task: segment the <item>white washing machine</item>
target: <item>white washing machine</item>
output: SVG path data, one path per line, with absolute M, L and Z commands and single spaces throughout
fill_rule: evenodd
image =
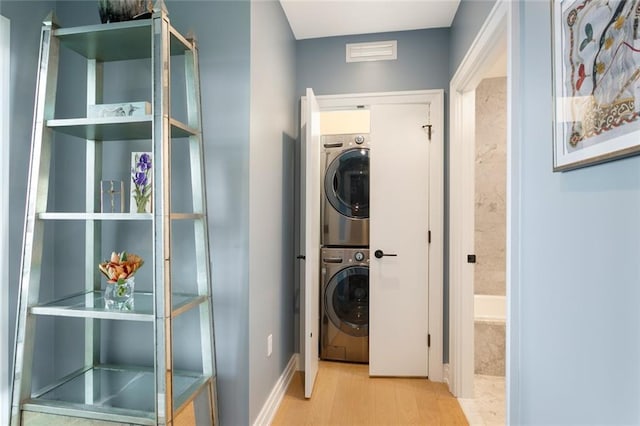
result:
M 321 317 L 320 332 L 321 359 L 367 363 L 369 359 L 369 250 L 358 248 L 322 248 L 321 253 Z
M 322 163 L 321 168 L 324 172 L 322 190 L 323 194 L 321 203 L 322 225 L 321 243 L 326 247 L 346 246 L 357 247 L 367 247 L 369 243 L 369 134 L 340 134 L 322 136 Z

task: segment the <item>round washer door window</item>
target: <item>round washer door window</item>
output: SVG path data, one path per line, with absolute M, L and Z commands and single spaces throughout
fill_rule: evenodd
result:
M 363 148 L 358 148 L 345 151 L 332 161 L 325 174 L 325 193 L 330 204 L 340 213 L 351 218 L 364 219 L 369 218 L 369 149 Z
M 368 336 L 369 316 L 369 268 L 360 266 L 353 266 L 344 269 L 335 274 L 331 279 L 326 288 L 324 297 L 327 314 L 334 325 L 346 334 L 357 337 L 361 337 Z

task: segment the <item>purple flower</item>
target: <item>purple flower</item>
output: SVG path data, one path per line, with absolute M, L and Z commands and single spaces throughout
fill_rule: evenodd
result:
M 152 168 L 152 159 L 149 153 L 136 154 L 135 161 L 135 165 L 131 170 L 131 177 L 133 185 L 132 191 L 136 206 L 136 211 L 143 214 L 146 210 L 151 196 L 152 188 L 151 182 Z
M 151 163 L 151 158 L 148 153 L 143 153 L 139 158 L 136 166 L 139 171 L 143 171 L 143 172 L 150 169 L 152 164 Z
M 133 181 L 136 186 L 144 186 L 146 185 L 148 180 L 147 178 L 147 174 L 144 172 L 135 172 L 133 177 Z

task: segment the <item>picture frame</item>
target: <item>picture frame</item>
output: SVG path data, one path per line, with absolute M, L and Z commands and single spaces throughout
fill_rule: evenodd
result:
M 553 171 L 564 171 L 617 159 L 640 153 L 640 0 L 611 0 L 607 1 L 589 0 L 551 0 L 552 32 L 553 142 Z

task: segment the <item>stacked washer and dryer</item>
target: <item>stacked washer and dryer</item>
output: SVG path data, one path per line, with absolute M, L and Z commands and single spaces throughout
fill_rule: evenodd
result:
M 323 175 L 321 211 L 321 295 L 320 353 L 322 359 L 367 363 L 369 359 L 369 134 L 364 134 L 322 135 L 322 165 Z

